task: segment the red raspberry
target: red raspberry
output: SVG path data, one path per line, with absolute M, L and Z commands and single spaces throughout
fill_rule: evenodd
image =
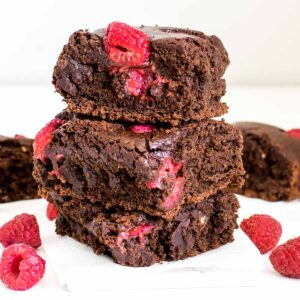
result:
M 292 129 L 288 131 L 287 130 L 287 134 L 295 138 L 300 139 L 300 129 Z
M 64 124 L 65 122 L 60 119 L 56 118 L 51 121 L 36 134 L 35 140 L 33 144 L 34 153 L 34 157 L 44 162 L 46 158 L 45 155 L 45 149 L 47 145 L 51 142 L 54 131 Z
M 104 46 L 109 58 L 118 65 L 125 66 L 139 66 L 145 63 L 149 60 L 150 52 L 150 44 L 148 36 L 143 32 L 126 24 L 118 22 L 113 22 L 107 27 L 104 39 Z
M 135 70 L 128 72 L 129 78 L 126 80 L 125 85 L 125 89 L 126 93 L 130 95 L 137 96 L 141 94 L 144 84 L 144 80 L 142 74 L 139 72 Z
M 6 247 L 12 244 L 22 243 L 27 244 L 37 249 L 41 244 L 41 240 L 40 236 L 39 227 L 35 216 L 24 213 L 25 214 L 18 215 L 8 222 L 3 225 L 0 229 L 0 242 Z
M 241 228 L 252 241 L 256 246 L 259 250 L 262 255 L 267 252 L 276 246 L 281 236 L 282 232 L 282 228 L 280 223 L 269 215 L 255 214 L 249 218 L 242 221 L 240 225 Z
M 182 168 L 182 163 L 177 163 L 171 158 L 167 158 L 162 164 L 158 172 L 158 176 L 156 180 L 148 182 L 146 184 L 148 188 L 153 189 L 155 188 L 162 189 L 164 188 L 164 181 L 175 181 L 177 172 Z
M 150 124 L 140 124 L 136 125 L 133 125 L 129 127 L 129 130 L 135 133 L 147 133 L 152 132 L 155 128 L 155 126 Z
M 170 192 L 166 198 L 165 197 L 163 204 L 162 202 L 162 207 L 166 209 L 170 209 L 173 208 L 178 201 L 182 192 L 183 188 L 183 177 L 178 177 L 177 179 L 176 177 L 175 183 L 174 183 Z
M 47 218 L 51 221 L 55 220 L 58 214 L 58 212 L 54 205 L 52 203 L 48 203 L 46 213 Z
M 132 228 L 127 231 L 120 232 L 117 239 L 117 245 L 120 247 L 124 239 L 125 240 L 129 240 L 134 238 L 138 238 L 140 243 L 143 243 L 144 241 L 144 236 L 151 233 L 151 232 L 155 227 L 155 225 L 150 223 L 146 224 L 141 224 L 137 226 Z
M 11 289 L 16 290 L 26 290 L 30 288 L 36 284 L 43 276 L 45 271 L 45 263 L 44 259 L 40 257 L 37 253 L 31 246 L 24 244 L 16 244 L 8 247 L 3 251 L 1 259 L 0 268 L 0 277 L 3 283 Z
M 153 81 L 153 78 L 150 72 L 146 70 L 142 69 L 140 70 L 132 70 L 128 72 L 129 78 L 126 80 L 125 85 L 125 90 L 128 95 L 138 96 L 142 94 L 146 94 L 147 89 Z
M 298 238 L 288 240 L 287 242 L 277 247 L 272 251 L 270 256 L 270 260 L 275 270 L 281 274 L 288 277 L 293 278 L 300 278 L 300 237 L 296 237 Z

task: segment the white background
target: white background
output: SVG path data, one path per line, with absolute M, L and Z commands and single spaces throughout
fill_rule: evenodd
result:
M 300 0 L 189 0 L 135 0 L 68 0 L 0 0 L 0 24 L 1 28 L 0 45 L 0 83 L 50 83 L 52 70 L 58 55 L 71 33 L 81 28 L 93 30 L 105 26 L 112 21 L 119 20 L 134 25 L 166 25 L 188 27 L 203 31 L 208 34 L 214 34 L 220 37 L 228 50 L 232 62 L 226 74 L 229 84 L 282 84 L 287 85 L 300 83 Z

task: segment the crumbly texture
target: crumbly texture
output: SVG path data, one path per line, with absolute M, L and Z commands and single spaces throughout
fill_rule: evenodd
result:
M 56 222 L 56 230 L 58 234 L 70 236 L 90 246 L 98 254 L 104 253 L 112 257 L 114 261 L 122 265 L 133 266 L 148 266 L 165 260 L 172 261 L 187 258 L 220 246 L 229 242 L 233 241 L 233 233 L 237 225 L 236 221 L 239 204 L 234 194 L 218 193 L 197 204 L 183 206 L 177 215 L 170 222 L 158 217 L 152 217 L 140 212 L 128 212 L 116 207 L 106 211 L 98 204 L 93 204 L 87 200 L 81 201 L 72 199 L 62 202 L 50 199 L 56 206 L 60 214 Z
M 94 32 L 80 30 L 71 35 L 68 43 L 64 47 L 59 57 L 53 73 L 53 83 L 58 91 L 64 98 L 72 112 L 93 116 L 97 116 L 110 121 L 121 120 L 144 123 L 149 122 L 164 122 L 176 125 L 183 122 L 196 121 L 222 115 L 227 112 L 227 105 L 221 102 L 221 98 L 225 93 L 226 88 L 225 81 L 222 77 L 229 63 L 228 55 L 221 42 L 216 36 L 206 36 L 201 32 L 185 29 L 157 27 L 142 27 L 138 29 L 146 33 L 150 40 L 150 61 L 138 68 L 155 80 L 141 95 L 133 95 L 127 92 L 125 87 L 130 77 L 130 72 L 137 69 L 116 67 L 109 59 L 105 51 L 104 42 L 105 29 L 101 29 Z
M 242 188 L 236 191 L 250 197 L 260 198 L 271 201 L 286 200 L 291 200 L 300 197 L 300 140 L 287 134 L 284 130 L 270 125 L 248 122 L 242 122 L 234 124 L 242 131 L 244 138 L 244 143 L 243 160 L 246 173 L 245 178 L 245 183 Z
M 94 202 L 100 202 L 108 208 L 118 205 L 128 210 L 137 210 L 168 219 L 173 218 L 182 204 L 199 202 L 220 190 L 224 190 L 231 186 L 240 186 L 243 182 L 242 177 L 244 173 L 241 159 L 242 143 L 242 138 L 239 130 L 222 121 L 209 120 L 198 123 L 193 123 L 180 127 L 157 127 L 152 132 L 142 133 L 132 132 L 126 125 L 74 118 L 55 131 L 52 140 L 45 150 L 46 162 L 35 159 L 34 175 L 39 185 L 41 195 L 47 199 L 54 190 L 64 199 L 73 198 L 83 199 L 87 198 Z
M 13 138 L 2 136 L 0 136 L 0 203 L 9 202 L 17 200 L 39 198 L 37 185 L 32 176 L 33 165 L 32 160 L 33 151 L 32 146 L 33 140 L 21 137 L 19 138 Z

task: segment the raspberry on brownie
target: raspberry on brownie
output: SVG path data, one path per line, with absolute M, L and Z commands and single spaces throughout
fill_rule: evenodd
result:
M 57 90 L 64 98 L 72 112 L 100 117 L 111 121 L 118 120 L 143 123 L 165 122 L 173 125 L 194 120 L 200 120 L 222 115 L 227 112 L 227 105 L 221 102 L 221 98 L 225 93 L 225 81 L 222 77 L 229 63 L 228 55 L 221 42 L 216 36 L 207 36 L 201 32 L 187 29 L 160 27 L 143 27 L 135 28 L 119 22 L 113 22 L 108 27 L 91 32 L 80 30 L 71 35 L 68 43 L 64 47 L 59 57 L 53 73 L 53 82 Z
M 41 194 L 48 199 L 52 192 L 56 191 L 62 200 L 70 198 L 83 199 L 87 198 L 92 202 L 102 202 L 107 208 L 118 205 L 128 210 L 137 210 L 170 219 L 176 214 L 182 204 L 187 203 L 197 203 L 220 190 L 224 190 L 230 186 L 240 186 L 243 182 L 242 177 L 244 173 L 241 159 L 242 139 L 239 130 L 222 121 L 209 120 L 198 123 L 193 123 L 179 127 L 170 127 L 147 125 L 125 125 L 118 123 L 110 123 L 103 121 L 77 118 L 68 121 L 62 126 L 54 131 L 52 139 L 44 149 L 44 160 L 39 156 L 35 156 L 34 176 L 39 184 Z
M 246 173 L 245 178 L 245 183 L 243 187 L 236 191 L 247 196 L 252 197 L 260 198 L 271 201 L 286 200 L 291 200 L 300 197 L 300 130 L 294 129 L 289 131 L 285 131 L 279 128 L 265 124 L 250 122 L 241 122 L 233 124 L 242 131 L 244 138 L 244 142 L 243 161 Z
M 32 176 L 33 165 L 32 160 L 33 151 L 32 146 L 33 140 L 17 134 L 15 137 L 10 137 L 0 136 L 0 203 L 24 199 L 30 199 L 39 198 L 38 193 L 37 185 Z
M 105 253 L 112 256 L 113 260 L 121 265 L 136 266 L 148 266 L 163 260 L 172 261 L 186 258 L 216 248 L 233 240 L 233 233 L 237 225 L 236 221 L 239 204 L 235 196 L 227 193 L 218 193 L 196 204 L 190 204 L 182 206 L 177 215 L 170 221 L 135 211 L 129 212 L 119 207 L 106 209 L 99 203 L 92 203 L 88 200 L 82 201 L 71 198 L 62 202 L 56 197 L 54 191 L 53 198 L 49 200 L 54 202 L 60 212 L 56 222 L 56 229 L 57 233 L 70 236 L 90 246 L 98 254 Z

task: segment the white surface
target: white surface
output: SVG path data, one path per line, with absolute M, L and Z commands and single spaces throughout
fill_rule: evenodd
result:
M 213 287 L 256 286 L 260 284 L 260 275 L 264 268 L 262 258 L 258 251 L 240 229 L 236 231 L 236 241 L 219 248 L 195 257 L 180 261 L 174 262 L 166 262 L 146 268 L 138 268 L 126 267 L 116 264 L 109 258 L 103 255 L 99 256 L 93 255 L 93 251 L 84 245 L 67 237 L 58 237 L 54 235 L 52 225 L 45 237 L 44 245 L 47 256 L 57 273 L 58 280 L 61 285 L 65 285 L 68 290 L 73 291 L 83 291 L 88 290 L 92 291 L 115 290 L 160 289 L 165 288 L 173 289 L 178 288 Z M 62 254 L 68 249 L 68 256 L 62 256 Z
M 244 84 L 252 83 L 261 84 L 271 83 L 282 84 L 300 83 L 300 0 L 294 0 L 198 0 L 126 0 L 103 1 L 95 0 L 74 0 L 70 1 L 52 0 L 12 0 L 1 1 L 0 18 L 1 34 L 0 65 L 0 82 L 50 82 L 52 70 L 59 53 L 71 34 L 80 28 L 93 30 L 106 26 L 111 22 L 118 20 L 134 25 L 158 25 L 188 27 L 201 30 L 208 34 L 214 34 L 220 37 L 229 53 L 232 62 L 226 74 L 228 82 Z
M 230 272 L 224 277 L 227 288 L 220 288 L 216 289 L 211 287 L 204 288 L 201 282 L 196 284 L 202 288 L 184 288 L 181 283 L 174 289 L 157 289 L 122 291 L 113 290 L 95 292 L 93 296 L 97 295 L 111 299 L 115 297 L 126 299 L 150 299 L 163 297 L 172 299 L 199 299 L 199 297 L 210 297 L 217 294 L 220 298 L 230 294 L 231 299 L 240 299 L 242 295 L 261 296 L 262 294 L 271 295 L 274 299 L 283 291 L 289 291 L 299 287 L 299 281 L 285 278 L 273 271 L 268 259 L 268 255 L 259 256 L 257 261 L 252 254 L 249 260 L 245 259 L 244 265 L 252 265 L 254 269 L 259 268 L 260 256 L 264 262 L 264 270 L 257 272 L 257 279 L 255 283 L 250 272 L 236 279 L 241 270 L 237 270 Z M 51 246 L 67 242 L 68 247 L 62 248 L 61 254 L 58 258 L 64 258 L 66 265 L 71 257 L 74 261 L 73 267 L 82 264 L 83 256 L 90 255 L 89 261 L 99 258 L 83 246 L 79 246 L 77 250 L 73 251 L 74 242 L 66 238 L 58 238 L 50 228 L 53 224 L 45 220 L 45 205 L 41 202 L 32 202 L 40 204 L 34 205 L 24 202 L 17 202 L 9 205 L 0 205 L 0 224 L 25 210 L 23 205 L 30 207 L 26 211 L 36 214 L 41 225 L 43 245 L 39 252 L 47 260 L 47 270 L 45 278 L 35 287 L 27 292 L 21 293 L 10 291 L 0 284 L 0 298 L 7 299 L 23 298 L 28 295 L 29 299 L 53 298 L 53 292 L 68 297 L 87 297 L 88 291 L 80 292 L 80 285 L 73 281 L 72 285 L 59 286 L 59 280 L 65 281 L 66 274 L 70 274 L 70 270 L 60 271 L 57 277 L 57 257 L 53 260 L 53 252 L 50 258 Z M 300 97 L 300 88 L 261 87 L 256 88 L 228 86 L 228 92 L 224 98 L 230 106 L 230 113 L 224 117 L 227 121 L 248 120 L 269 122 L 287 129 L 294 127 L 299 127 Z M 0 133 L 11 134 L 17 133 L 32 136 L 49 120 L 64 106 L 60 101 L 60 97 L 53 93 L 53 88 L 49 86 L 31 86 L 27 87 L 13 86 L 0 87 Z M 283 235 L 281 241 L 300 235 L 300 205 L 299 201 L 287 203 L 269 203 L 261 200 L 247 199 L 240 197 L 241 203 L 240 218 L 247 217 L 254 213 L 268 213 L 277 218 L 283 224 Z M 218 257 L 226 254 L 226 246 L 218 250 Z M 208 274 L 195 272 L 194 276 L 199 276 L 199 282 Z M 164 281 L 169 283 L 170 279 L 177 275 L 173 274 Z M 182 273 L 183 282 L 186 275 L 192 270 Z M 66 290 L 71 287 L 77 291 L 71 293 Z M 73 257 L 76 253 L 81 256 L 75 261 Z M 232 268 L 236 269 L 240 266 L 237 262 Z M 242 245 L 240 238 L 235 245 Z M 244 278 L 251 278 L 245 285 Z M 228 287 L 228 281 L 234 287 Z M 119 268 L 114 264 L 112 268 Z

